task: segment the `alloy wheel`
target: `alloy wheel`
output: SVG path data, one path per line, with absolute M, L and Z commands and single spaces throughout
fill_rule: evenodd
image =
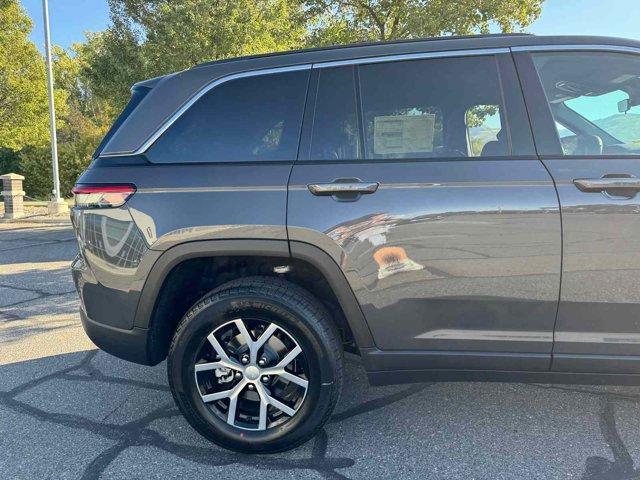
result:
M 233 427 L 249 430 L 262 431 L 285 423 L 295 416 L 304 402 L 309 385 L 309 367 L 301 347 L 292 335 L 279 325 L 268 320 L 257 318 L 237 318 L 223 324 L 208 335 L 199 350 L 194 367 L 195 382 L 201 399 L 214 414 Z

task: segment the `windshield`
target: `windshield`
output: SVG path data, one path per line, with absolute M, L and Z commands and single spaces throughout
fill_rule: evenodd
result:
M 563 102 L 566 106 L 590 122 L 594 124 L 622 143 L 626 143 L 631 144 L 640 142 L 640 106 L 635 106 L 631 108 L 625 113 L 619 112 L 618 107 L 619 102 L 629 99 L 629 95 L 625 92 L 620 90 L 616 90 L 597 96 L 582 96 Z

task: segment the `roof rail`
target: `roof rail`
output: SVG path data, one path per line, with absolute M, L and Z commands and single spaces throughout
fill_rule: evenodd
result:
M 425 37 L 406 39 L 384 41 L 364 42 L 360 42 L 322 47 L 307 48 L 260 54 L 243 56 L 217 60 L 197 64 L 193 68 L 227 63 L 258 58 L 264 58 L 276 56 L 319 51 L 323 51 L 343 49 L 354 47 L 365 47 L 379 45 L 384 45 L 448 40 L 483 38 L 533 36 L 533 34 L 527 33 L 492 33 L 488 34 L 460 35 L 455 35 L 431 37 Z

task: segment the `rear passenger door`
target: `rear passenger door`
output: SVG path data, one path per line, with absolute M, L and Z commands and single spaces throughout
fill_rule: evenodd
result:
M 517 54 L 518 68 L 524 83 L 541 158 L 555 179 L 561 204 L 563 227 L 563 268 L 561 294 L 555 337 L 553 369 L 561 371 L 624 373 L 640 373 L 640 194 L 640 54 L 595 50 L 592 46 L 584 50 L 550 51 L 548 46 L 545 51 L 523 52 Z
M 314 65 L 298 160 L 294 166 L 289 184 L 287 228 L 290 240 L 321 246 L 341 266 L 362 308 L 378 348 L 385 350 L 412 350 L 413 367 L 525 370 L 548 370 L 560 280 L 560 217 L 556 193 L 550 176 L 536 156 L 522 96 L 510 53 L 464 55 L 452 53 L 450 58 L 403 58 L 370 60 L 356 65 L 331 66 Z

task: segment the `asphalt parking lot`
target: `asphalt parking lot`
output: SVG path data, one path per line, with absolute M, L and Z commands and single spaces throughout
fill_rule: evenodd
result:
M 370 388 L 356 356 L 347 357 L 347 377 L 342 399 L 332 419 L 315 439 L 294 451 L 270 456 L 241 455 L 219 449 L 196 434 L 179 414 L 168 391 L 164 364 L 151 368 L 127 363 L 97 350 L 85 336 L 79 322 L 76 298 L 68 268 L 77 248 L 70 227 L 21 224 L 0 224 L 0 478 L 219 478 L 223 479 L 280 478 L 370 479 L 374 478 L 483 479 L 566 479 L 615 480 L 640 479 L 640 387 L 557 386 L 491 383 L 444 383 Z

